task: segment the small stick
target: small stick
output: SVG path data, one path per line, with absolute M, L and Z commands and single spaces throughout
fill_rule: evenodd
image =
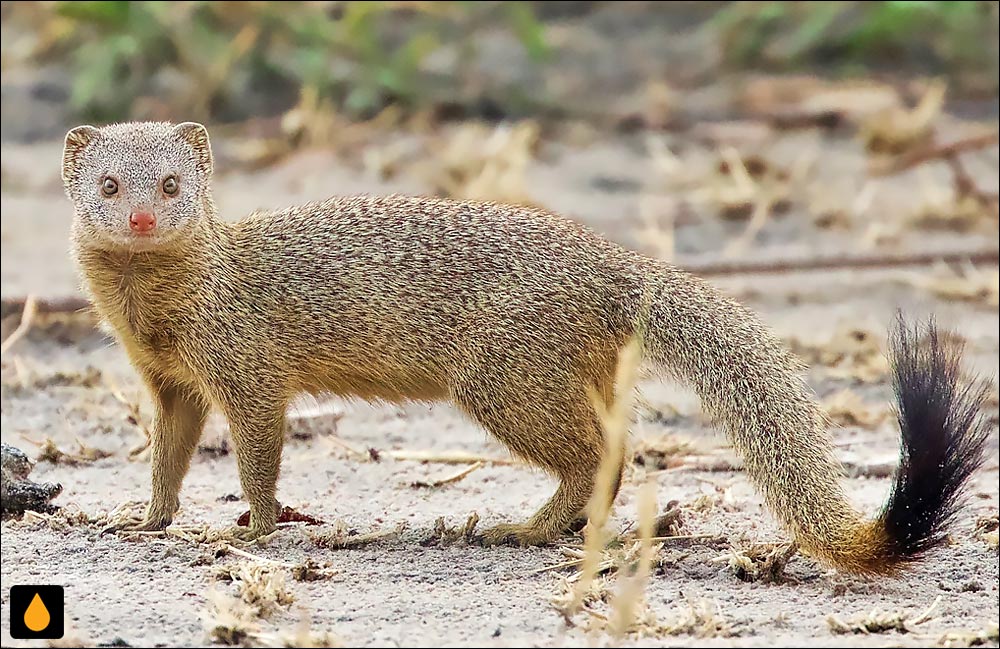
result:
M 480 461 L 452 475 L 442 479 L 431 482 L 419 481 L 412 482 L 411 486 L 415 488 L 435 488 L 456 482 L 460 480 L 474 471 L 485 466 L 485 462 Z
M 957 157 L 951 157 L 946 159 L 953 172 L 954 180 L 954 190 L 957 197 L 969 196 L 983 208 L 990 211 L 996 216 L 1000 211 L 1000 194 L 985 192 L 979 189 L 974 181 Z
M 685 264 L 682 260 L 676 265 L 695 275 L 704 276 L 715 276 L 769 274 L 845 269 L 871 269 L 894 268 L 904 266 L 926 266 L 940 263 L 955 264 L 969 262 L 976 264 L 996 264 L 1000 258 L 1000 252 L 996 249 L 979 249 L 979 250 L 901 254 L 843 255 L 817 258 L 791 259 L 772 261 L 747 261 L 692 263 Z
M 504 458 L 494 458 L 466 453 L 460 451 L 436 453 L 429 451 L 391 451 L 384 454 L 395 460 L 404 461 L 415 461 L 432 463 L 455 464 L 474 464 L 480 462 L 496 465 L 514 465 L 519 463 L 515 460 Z
M 20 298 L 4 298 L 0 304 L 0 314 L 4 317 L 13 312 L 23 311 L 27 309 L 29 300 L 34 303 L 34 307 L 38 313 L 70 313 L 82 311 L 90 308 L 91 304 L 84 298 L 75 296 L 49 299 L 37 299 L 31 296 Z
M 235 554 L 252 560 L 288 568 L 292 568 L 296 567 L 296 564 L 275 560 L 260 556 L 247 552 L 228 543 L 223 544 L 224 549 Z
M 169 533 L 165 530 L 118 530 L 117 535 L 126 537 L 135 536 L 166 537 Z
M 32 295 L 28 295 L 25 299 L 20 321 L 17 327 L 0 345 L 0 354 L 4 354 L 9 350 L 11 346 L 27 333 L 30 329 L 37 307 L 36 298 Z
M 368 458 L 368 453 L 360 451 L 352 445 L 338 437 L 333 435 L 330 435 L 325 437 L 335 444 L 347 450 L 351 453 L 359 457 Z
M 940 594 L 924 612 L 912 620 L 908 620 L 909 624 L 917 625 L 930 619 L 932 612 L 940 603 L 942 598 L 941 598 Z
M 577 566 L 583 562 L 583 558 L 573 559 L 539 568 L 530 571 L 525 575 L 532 575 L 559 569 L 564 568 Z
M 912 168 L 930 160 L 952 158 L 963 152 L 986 148 L 1000 142 L 1000 133 L 995 131 L 969 137 L 945 144 L 931 145 L 898 157 L 890 163 L 885 165 L 880 165 L 870 170 L 871 175 L 882 176 L 895 174 Z
M 687 540 L 713 538 L 721 538 L 721 535 L 715 534 L 692 534 L 688 535 L 677 535 L 671 536 L 651 537 L 650 542 L 659 542 L 675 540 Z
M 546 566 L 529 571 L 526 575 L 532 575 L 550 571 L 580 565 L 584 560 L 583 556 L 579 558 L 571 559 L 559 563 Z M 658 537 L 650 537 L 649 542 L 655 543 L 672 540 L 686 540 L 708 538 L 720 538 L 720 535 L 714 534 L 695 534 L 691 535 L 682 535 Z

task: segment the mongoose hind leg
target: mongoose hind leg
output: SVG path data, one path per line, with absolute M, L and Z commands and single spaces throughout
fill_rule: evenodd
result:
M 517 455 L 555 475 L 561 482 L 554 495 L 528 521 L 518 524 L 501 524 L 483 532 L 483 542 L 488 545 L 511 543 L 522 545 L 540 545 L 551 541 L 571 527 L 585 509 L 592 493 L 596 476 L 604 450 L 603 433 L 595 412 L 580 384 L 567 379 L 548 386 L 533 385 L 530 379 L 523 382 L 497 381 L 500 372 L 485 374 L 458 382 L 453 390 L 453 397 L 460 407 L 468 413 Z M 515 372 L 506 376 L 525 377 Z
M 151 497 L 143 519 L 118 524 L 103 531 L 151 531 L 164 529 L 171 523 L 179 505 L 179 494 L 183 480 L 189 469 L 191 459 L 203 430 L 208 411 L 205 401 L 198 395 L 178 386 L 150 379 L 149 384 L 153 394 L 156 408 L 151 439 L 151 466 L 152 472 Z

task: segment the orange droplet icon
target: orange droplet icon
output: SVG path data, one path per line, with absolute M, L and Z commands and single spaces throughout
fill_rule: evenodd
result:
M 24 621 L 27 628 L 34 632 L 41 632 L 49 625 L 51 618 L 48 610 L 37 592 L 26 610 L 24 616 Z

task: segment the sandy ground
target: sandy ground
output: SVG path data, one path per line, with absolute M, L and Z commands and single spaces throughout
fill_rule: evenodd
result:
M 506 460 L 504 449 L 446 405 L 373 406 L 335 401 L 325 410 L 306 402 L 286 446 L 279 492 L 283 503 L 327 522 L 321 527 L 289 526 L 252 554 L 293 565 L 311 559 L 332 572 L 328 579 L 300 583 L 279 567 L 294 602 L 257 621 L 257 642 L 268 643 L 307 620 L 314 632 L 328 631 L 345 644 L 375 646 L 559 646 L 612 643 L 605 634 L 587 631 L 589 615 L 578 614 L 569 625 L 551 603 L 574 569 L 540 570 L 567 560 L 561 547 L 486 549 L 463 542 L 430 542 L 437 518 L 458 527 L 475 511 L 482 526 L 526 517 L 550 495 L 555 483 L 524 465 L 489 464 L 446 486 L 418 490 L 411 483 L 448 477 L 463 467 L 392 459 L 393 451 L 461 452 Z M 692 465 L 657 473 L 659 506 L 676 499 L 683 509 L 683 534 L 722 537 L 665 542 L 646 592 L 650 610 L 663 624 L 674 624 L 693 610 L 712 610 L 712 619 L 680 631 L 625 638 L 623 645 L 792 646 L 922 646 L 943 642 L 947 633 L 979 634 L 997 626 L 998 551 L 975 531 L 977 520 L 998 512 L 998 448 L 995 401 L 986 467 L 974 478 L 969 503 L 958 518 L 949 544 L 899 578 L 873 580 L 835 574 L 799 554 L 778 583 L 743 582 L 727 567 L 726 551 L 787 540 L 741 471 L 707 469 L 704 459 L 731 459 L 725 440 L 698 414 L 697 401 L 676 386 L 645 382 L 635 440 L 686 440 Z M 3 645 L 31 646 L 9 638 L 8 588 L 15 583 L 56 583 L 65 585 L 68 634 L 79 642 L 161 646 L 197 645 L 208 641 L 210 592 L 235 593 L 237 586 L 214 578 L 216 569 L 250 562 L 240 555 L 216 556 L 215 546 L 171 536 L 130 539 L 99 535 L 100 523 L 64 522 L 61 517 L 2 523 Z M 38 463 L 32 478 L 65 486 L 56 503 L 93 518 L 148 495 L 149 461 L 127 455 L 143 438 L 113 389 L 139 404 L 140 422 L 149 423 L 150 406 L 121 350 L 84 325 L 43 320 L 3 358 L 2 439 L 34 455 L 45 438 L 71 453 L 79 443 L 111 454 L 88 464 Z M 851 271 L 715 278 L 719 285 L 751 306 L 786 339 L 823 346 L 848 327 L 871 331 L 880 343 L 897 306 L 914 316 L 932 314 L 968 339 L 968 368 L 995 377 L 998 367 L 997 305 L 937 297 L 920 282 L 938 271 L 918 270 Z M 805 132 L 755 146 L 779 164 L 791 164 L 805 150 L 818 160 L 801 184 L 808 199 L 767 224 L 742 257 L 767 259 L 858 252 L 872 221 L 900 222 L 926 199 L 922 190 L 941 180 L 937 168 L 884 182 L 844 230 L 815 228 L 816 203 L 847 206 L 863 191 L 864 161 L 858 145 Z M 641 228 L 640 211 L 651 201 L 657 214 L 677 212 L 674 187 L 657 173 L 642 138 L 597 138 L 582 144 L 550 144 L 525 173 L 525 189 L 535 201 L 589 224 L 616 241 L 652 253 L 657 240 Z M 3 146 L 2 231 L 2 296 L 75 295 L 75 277 L 66 253 L 70 207 L 62 196 L 58 175 L 59 142 Z M 215 199 L 226 216 L 346 192 L 428 191 L 419 174 L 404 173 L 386 182 L 325 152 L 305 152 L 263 172 L 227 172 L 222 158 Z M 226 438 L 225 421 L 213 419 L 185 484 L 177 525 L 223 528 L 244 511 L 233 455 L 211 451 Z M 890 417 L 876 424 L 846 426 L 835 431 L 839 454 L 862 476 L 896 459 L 897 433 Z M 745 228 L 694 205 L 674 230 L 679 260 L 713 259 Z M 996 246 L 995 224 L 963 233 L 905 228 L 882 251 Z M 808 378 L 822 398 L 849 388 L 875 413 L 887 410 L 891 391 L 882 379 L 866 384 L 816 367 Z M 826 618 L 857 622 L 875 609 L 914 618 L 934 604 L 928 620 L 878 635 L 833 634 Z M 845 485 L 856 505 L 873 512 L 887 495 L 887 477 L 851 477 Z M 356 549 L 329 549 L 310 535 L 335 533 L 341 524 L 357 535 L 402 528 L 400 533 Z M 706 146 L 671 140 L 683 167 L 697 174 L 719 161 Z M 629 482 L 618 498 L 612 527 L 625 530 L 636 519 L 636 483 Z M 976 174 L 996 183 L 987 162 Z M 596 602 L 593 610 L 608 613 L 607 603 Z M 22 183 L 19 169 L 34 170 Z

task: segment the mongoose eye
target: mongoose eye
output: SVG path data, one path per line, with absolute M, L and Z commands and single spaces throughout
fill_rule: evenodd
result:
M 174 176 L 169 176 L 163 181 L 162 186 L 163 192 L 168 195 L 173 195 L 177 193 L 179 187 L 177 180 Z
M 117 194 L 118 190 L 118 183 L 114 179 L 110 178 L 104 178 L 102 185 L 102 191 L 104 195 L 109 197 Z

